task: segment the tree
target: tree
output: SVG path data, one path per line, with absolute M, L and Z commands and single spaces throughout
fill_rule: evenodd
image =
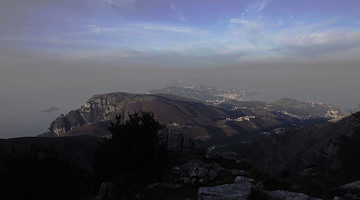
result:
M 133 193 L 153 180 L 159 178 L 166 162 L 166 151 L 164 146 L 159 143 L 158 132 L 164 128 L 164 126 L 154 119 L 154 115 L 149 112 L 142 112 L 140 116 L 138 113 L 130 114 L 129 113 L 127 121 L 121 121 L 121 116 L 117 116 L 115 123 L 111 122 L 109 129 L 112 135 L 111 139 L 105 139 L 100 144 L 95 154 L 94 161 L 94 170 L 99 183 L 106 181 L 112 181 L 122 193 L 123 198 L 131 199 Z M 124 193 L 130 195 L 125 197 Z
M 22 199 L 33 199 L 44 200 L 51 199 L 55 200 L 74 199 L 80 199 L 83 194 L 87 189 L 85 183 L 87 182 L 86 173 L 84 169 L 77 167 L 75 163 L 71 160 L 63 158 L 60 156 L 53 146 L 45 146 L 37 144 L 32 144 L 31 146 L 22 150 L 18 150 L 14 148 L 12 150 L 2 149 L 0 151 L 0 186 L 1 190 L 0 195 L 0 199 L 5 200 L 9 199 L 13 200 Z

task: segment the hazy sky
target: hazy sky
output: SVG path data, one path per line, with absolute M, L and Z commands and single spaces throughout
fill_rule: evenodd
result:
M 1 0 L 0 12 L 0 137 L 33 136 L 43 132 L 57 115 L 79 107 L 93 94 L 112 92 L 116 91 L 139 92 L 160 88 L 177 79 L 188 78 L 203 84 L 218 85 L 252 90 L 262 93 L 257 98 L 268 100 L 274 100 L 281 97 L 289 97 L 305 100 L 327 102 L 341 106 L 346 109 L 355 108 L 360 102 L 360 0 L 354 0 L 221 0 L 30 0 Z

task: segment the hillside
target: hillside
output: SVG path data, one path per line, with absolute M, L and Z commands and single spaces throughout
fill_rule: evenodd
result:
M 219 86 L 196 85 L 192 84 L 186 84 L 182 83 L 182 84 L 173 85 L 160 89 L 154 89 L 147 92 L 147 94 L 157 94 L 161 93 L 165 94 L 169 94 L 186 97 L 186 98 L 200 100 L 205 102 L 214 103 L 218 103 L 228 99 L 237 100 L 243 100 L 247 98 L 252 93 L 248 91 L 232 88 L 226 88 Z
M 360 179 L 360 174 L 358 170 L 360 166 L 360 162 L 358 158 L 360 151 L 359 145 L 360 141 L 360 111 L 340 120 L 306 128 L 300 128 L 278 134 L 269 135 L 265 135 L 249 143 L 228 146 L 222 151 L 233 151 L 238 153 L 241 158 L 251 160 L 257 168 L 261 169 L 265 172 L 277 176 L 296 177 L 300 177 L 309 179 L 313 178 L 324 183 L 344 183 Z
M 157 120 L 171 128 L 181 129 L 193 138 L 197 140 L 206 141 L 215 139 L 220 140 L 235 135 L 244 137 L 248 134 L 282 126 L 287 126 L 297 122 L 293 118 L 283 115 L 278 115 L 268 111 L 256 112 L 251 112 L 247 110 L 235 110 L 227 109 L 193 100 L 171 95 L 160 94 L 156 95 L 117 93 L 112 93 L 108 94 L 96 95 L 91 98 L 82 106 L 79 109 L 71 111 L 68 114 L 60 116 L 51 123 L 50 127 L 46 133 L 41 136 L 60 136 L 81 135 L 86 134 L 100 136 L 108 134 L 107 128 L 111 120 L 115 119 L 116 115 L 126 116 L 128 113 L 146 111 L 153 112 Z
M 70 158 L 76 161 L 79 166 L 86 168 L 91 168 L 92 164 L 92 159 L 93 155 L 92 155 L 98 144 L 101 138 L 82 135 L 83 136 L 67 137 L 27 137 L 7 139 L 0 139 L 0 149 L 3 151 L 10 151 L 12 150 L 21 151 L 29 149 L 32 145 L 51 146 L 55 148 L 60 154 L 64 158 Z
M 219 86 L 213 86 L 178 83 L 180 84 L 169 86 L 156 90 L 151 90 L 146 94 L 170 94 L 180 96 L 191 99 L 200 100 L 200 101 L 210 103 L 214 105 L 219 105 L 224 108 L 233 109 L 267 110 L 268 111 L 279 112 L 285 115 L 303 120 L 307 119 L 322 118 L 338 118 L 344 115 L 342 109 L 336 106 L 330 104 L 304 101 L 288 98 L 282 98 L 272 102 L 267 102 L 250 100 L 250 97 L 257 93 L 233 88 L 226 88 Z

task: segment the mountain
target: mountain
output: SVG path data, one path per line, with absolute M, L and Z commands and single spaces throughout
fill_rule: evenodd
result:
M 168 151 L 175 155 L 182 155 L 181 159 L 172 161 L 164 183 L 146 189 L 150 198 L 170 189 L 169 196 L 176 190 L 180 194 L 187 194 L 194 199 L 197 191 L 200 199 L 205 199 L 215 191 L 221 196 L 234 194 L 242 195 L 243 184 L 249 185 L 246 194 L 254 199 L 270 199 L 269 196 L 280 195 L 271 199 L 294 199 L 294 194 L 306 200 L 310 196 L 332 199 L 337 195 L 344 199 L 359 199 L 360 195 L 350 198 L 342 191 L 338 191 L 343 183 L 352 186 L 355 180 L 360 180 L 360 156 L 360 112 L 341 118 L 341 110 L 329 104 L 308 102 L 285 98 L 272 102 L 250 101 L 227 99 L 220 102 L 206 102 L 169 94 L 132 94 L 119 92 L 95 95 L 79 108 L 57 118 L 51 124 L 48 130 L 40 136 L 44 137 L 0 140 L 1 149 L 27 148 L 33 144 L 51 144 L 63 155 L 77 161 L 80 166 L 91 169 L 92 155 L 102 137 L 109 135 L 108 126 L 117 115 L 121 115 L 125 121 L 128 113 L 146 111 L 153 112 L 156 119 L 161 123 L 166 125 L 167 129 L 159 133 L 160 138 L 164 143 Z M 197 141 L 206 142 L 199 146 Z
M 235 148 L 240 153 L 242 157 L 252 160 L 260 168 L 264 169 L 269 173 L 279 175 L 285 172 L 293 176 L 304 176 L 309 177 L 322 175 L 326 177 L 331 177 L 345 183 L 360 178 L 360 174 L 358 170 L 360 166 L 360 161 L 358 157 L 360 153 L 360 111 L 344 118 L 327 122 L 327 123 L 315 126 L 295 129 L 281 134 L 264 136 L 248 144 L 242 144 Z M 251 154 L 243 153 L 245 152 L 251 152 Z
M 148 91 L 147 94 L 157 94 L 161 93 L 166 94 L 170 94 L 185 97 L 190 99 L 194 99 L 210 103 L 219 103 L 229 99 L 242 101 L 248 96 L 253 93 L 248 91 L 232 88 L 226 88 L 219 86 L 196 85 L 190 84 L 185 84 L 183 83 L 178 85 L 169 86 L 162 89 L 152 90 Z
M 252 133 L 260 133 L 264 131 L 270 131 L 276 128 L 283 127 L 292 127 L 303 122 L 303 121 L 281 113 L 267 110 L 235 109 L 230 109 L 205 103 L 195 100 L 167 94 L 140 94 L 118 93 L 96 95 L 91 98 L 83 105 L 79 109 L 70 111 L 67 115 L 61 115 L 52 122 L 49 129 L 40 136 L 62 136 L 85 135 L 83 134 L 102 136 L 109 134 L 107 128 L 111 120 L 114 120 L 116 115 L 122 115 L 125 120 L 128 113 L 146 111 L 153 112 L 157 120 L 171 129 L 179 129 L 190 136 L 193 139 L 203 141 L 222 141 L 235 136 L 240 138 L 244 138 L 253 135 Z
M 276 110 L 280 111 L 284 113 L 288 113 L 295 116 L 309 117 L 320 117 L 339 118 L 344 115 L 341 108 L 337 107 L 333 105 L 324 103 L 308 102 L 287 98 L 282 98 L 278 100 L 268 104 L 268 109 L 272 110 Z
M 359 157 L 360 153 L 360 111 L 351 115 L 322 124 L 302 128 L 298 128 L 278 134 L 264 135 L 242 143 L 222 145 L 215 145 L 207 148 L 207 152 L 206 157 L 215 159 L 220 156 L 224 157 L 231 155 L 238 163 L 249 163 L 263 174 L 254 178 L 264 177 L 264 174 L 269 175 L 270 179 L 266 180 L 262 178 L 264 185 L 269 184 L 273 190 L 278 190 L 294 191 L 317 197 L 324 199 L 355 200 L 360 198 L 360 161 Z M 290 195 L 289 197 L 275 198 L 276 199 L 296 199 Z M 222 196 L 228 193 L 219 191 Z M 263 199 L 273 199 L 268 197 Z M 311 199 L 309 198 L 299 198 L 302 199 Z
M 189 83 L 180 83 L 177 85 L 168 86 L 162 89 L 156 90 L 151 90 L 146 94 L 170 94 L 198 100 L 216 105 L 219 105 L 228 109 L 239 109 L 264 110 L 274 112 L 279 112 L 285 115 L 302 120 L 320 118 L 338 118 L 344 115 L 342 109 L 336 106 L 324 103 L 309 102 L 296 100 L 289 98 L 282 98 L 273 102 L 266 102 L 249 100 L 248 98 L 255 93 L 250 91 L 231 88 L 226 88 L 219 86 L 215 86 L 197 85 Z
M 273 102 L 252 101 L 248 100 L 249 101 L 244 101 L 226 100 L 220 104 L 221 107 L 225 107 L 231 109 L 241 109 L 260 110 L 264 110 L 274 112 L 278 112 L 288 116 L 302 120 L 322 118 L 328 118 L 326 119 L 337 118 L 341 118 L 344 114 L 341 108 L 330 104 L 323 103 L 309 102 L 297 100 L 289 98 L 282 98 L 278 100 Z

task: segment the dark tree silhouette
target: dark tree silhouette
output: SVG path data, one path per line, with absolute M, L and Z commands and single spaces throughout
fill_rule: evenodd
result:
M 112 137 L 101 142 L 94 156 L 94 170 L 98 183 L 106 181 L 112 181 L 115 185 L 117 191 L 121 193 L 122 198 L 129 199 L 134 198 L 134 193 L 155 179 L 159 178 L 164 169 L 165 164 L 167 159 L 165 147 L 159 143 L 158 132 L 164 128 L 164 126 L 154 119 L 154 115 L 149 112 L 142 112 L 141 115 L 137 113 L 129 114 L 126 121 L 121 121 L 121 116 L 116 116 L 116 122 L 110 124 L 109 130 L 111 131 Z
M 4 149 L 0 150 L 0 186 L 1 190 L 0 195 L 0 199 L 4 200 L 9 199 L 13 200 L 20 199 L 32 199 L 45 200 L 50 199 L 57 200 L 74 199 L 72 200 L 80 199 L 85 189 L 86 177 L 86 171 L 76 166 L 74 162 L 68 159 L 61 158 L 52 146 L 44 146 L 36 144 L 32 144 L 30 147 L 20 151 L 16 149 L 8 150 Z

